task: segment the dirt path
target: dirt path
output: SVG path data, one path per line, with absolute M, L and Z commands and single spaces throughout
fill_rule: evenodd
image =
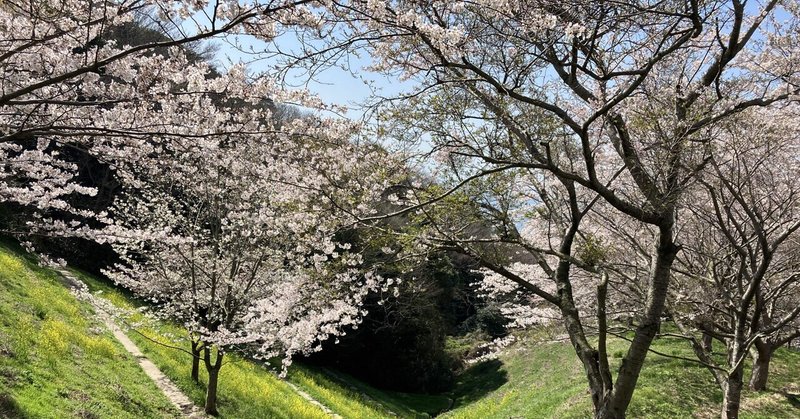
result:
M 194 405 L 191 401 L 169 378 L 165 376 L 155 364 L 147 358 L 135 344 L 117 325 L 109 314 L 104 311 L 101 307 L 93 303 L 93 307 L 98 318 L 103 321 L 106 326 L 129 353 L 135 357 L 142 369 L 180 412 L 184 418 L 196 419 L 207 418 L 202 409 Z M 82 282 L 70 272 L 64 269 L 57 270 L 64 278 L 66 283 L 73 287 L 78 287 Z

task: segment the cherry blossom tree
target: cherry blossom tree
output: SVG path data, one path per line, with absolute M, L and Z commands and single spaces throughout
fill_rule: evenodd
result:
M 175 89 L 189 77 L 204 74 L 205 63 L 186 59 L 186 47 L 201 41 L 229 34 L 246 34 L 263 39 L 271 39 L 276 21 L 296 21 L 294 7 L 301 2 L 263 2 L 209 1 L 190 2 L 153 0 L 115 1 L 81 0 L 54 0 L 50 1 L 3 1 L 0 5 L 0 135 L 0 199 L 34 207 L 43 212 L 54 210 L 77 215 L 75 222 L 91 219 L 93 214 L 72 206 L 70 196 L 93 195 L 97 191 L 76 181 L 76 165 L 62 153 L 65 148 L 87 150 L 97 142 L 135 140 L 167 132 L 178 133 L 187 128 L 179 113 L 171 113 L 165 102 L 174 98 Z M 133 41 L 122 37 L 127 29 L 145 20 L 150 20 L 171 35 Z
M 60 210 L 84 219 L 38 216 L 34 225 L 41 231 L 79 236 L 113 244 L 124 262 L 108 273 L 118 282 L 156 303 L 161 314 L 184 323 L 192 334 L 195 360 L 201 354 L 209 376 L 206 410 L 215 414 L 217 379 L 225 352 L 240 346 L 256 347 L 261 356 L 280 356 L 288 361 L 294 353 L 311 351 L 318 340 L 341 333 L 343 327 L 361 318 L 360 297 L 380 284 L 378 277 L 358 271 L 359 256 L 334 236 L 358 214 L 367 214 L 385 171 L 367 171 L 373 162 L 386 162 L 385 155 L 351 145 L 352 123 L 313 116 L 282 121 L 274 116 L 279 104 L 290 103 L 323 112 L 335 111 L 304 91 L 286 90 L 269 76 L 250 73 L 240 64 L 220 74 L 187 54 L 186 45 L 216 36 L 242 34 L 268 40 L 274 36 L 276 23 L 299 25 L 312 24 L 300 2 L 178 1 L 149 1 L 113 2 L 86 0 L 1 2 L 0 7 L 0 64 L 3 70 L 0 85 L 2 199 L 37 206 L 41 211 Z M 79 148 L 110 166 L 124 187 L 110 211 L 93 213 L 70 206 L 70 195 L 95 193 L 75 182 L 75 166 L 60 154 L 65 147 Z M 124 28 L 147 16 L 168 29 L 169 36 L 131 45 L 117 36 Z
M 107 273 L 114 281 L 151 301 L 160 316 L 180 322 L 190 332 L 194 379 L 201 359 L 208 373 L 206 412 L 216 414 L 217 383 L 225 352 L 244 349 L 265 358 L 282 357 L 286 368 L 294 354 L 318 351 L 321 340 L 342 334 L 345 327 L 357 324 L 364 313 L 360 304 L 367 293 L 388 287 L 376 274 L 362 271 L 360 254 L 350 251 L 350 245 L 337 239 L 337 235 L 354 222 L 354 214 L 367 213 L 369 206 L 358 205 L 376 201 L 385 171 L 373 171 L 377 156 L 349 143 L 352 123 L 306 116 L 279 125 L 269 119 L 270 110 L 238 111 L 220 106 L 213 112 L 196 117 L 217 115 L 212 124 L 222 126 L 223 135 L 210 134 L 204 137 L 168 136 L 157 139 L 158 151 L 149 150 L 134 160 L 124 158 L 115 163 L 127 186 L 108 213 L 112 224 L 96 235 L 98 240 L 109 241 L 124 261 Z M 351 203 L 351 208 L 335 207 L 346 200 Z M 203 124 L 192 127 L 202 131 Z
M 800 334 L 798 326 L 800 286 L 800 260 L 797 253 L 800 201 L 800 186 L 795 175 L 800 167 L 797 159 L 800 135 L 793 121 L 797 118 L 796 106 L 778 110 L 746 112 L 730 124 L 711 165 L 714 169 L 702 175 L 699 190 L 687 195 L 685 249 L 676 265 L 678 286 L 670 300 L 670 311 L 683 333 L 690 341 L 698 357 L 713 374 L 724 394 L 722 417 L 737 418 L 746 361 L 752 351 L 755 357 L 750 385 L 756 390 L 765 390 L 771 356 L 776 349 Z M 711 345 L 696 338 L 696 330 L 723 343 L 727 357 L 722 365 L 712 356 Z
M 305 49 L 287 52 L 290 64 L 304 63 L 316 71 L 347 51 L 366 51 L 372 58 L 371 69 L 399 76 L 412 84 L 408 93 L 380 103 L 382 109 L 403 106 L 407 128 L 397 135 L 417 141 L 429 136 L 434 148 L 446 146 L 451 152 L 471 160 L 472 172 L 450 185 L 456 190 L 487 175 L 519 170 L 553 174 L 568 194 L 595 196 L 611 208 L 654 229 L 654 251 L 644 288 L 644 305 L 638 310 L 633 339 L 615 379 L 597 348 L 588 341 L 580 323 L 564 317 L 572 342 L 585 368 L 597 417 L 624 417 L 645 358 L 658 329 L 669 290 L 673 263 L 680 248 L 676 238 L 681 195 L 694 183 L 695 175 L 708 167 L 720 124 L 749 108 L 777 106 L 796 99 L 798 92 L 798 7 L 796 2 L 735 0 L 646 2 L 634 1 L 604 2 L 581 0 L 558 2 L 533 0 L 509 2 L 362 2 L 328 1 L 316 11 L 329 30 L 304 32 Z M 571 222 L 556 250 L 562 280 L 554 295 L 497 264 L 495 270 L 568 313 L 576 306 L 568 273 L 574 265 L 574 239 L 580 226 Z M 442 197 L 428 197 L 407 208 L 411 212 L 456 193 L 444 190 Z M 584 209 L 579 205 L 567 211 L 568 200 L 559 212 L 579 216 Z M 440 135 L 442 127 L 455 128 L 454 134 Z M 569 159 L 562 158 L 555 150 L 569 150 Z M 424 118 L 435 121 L 436 128 L 421 122 Z M 313 39 L 322 32 L 325 39 Z

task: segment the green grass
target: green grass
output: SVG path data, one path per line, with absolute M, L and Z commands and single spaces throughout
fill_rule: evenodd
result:
M 39 267 L 16 251 L 0 246 L 0 383 L 0 418 L 152 418 L 175 417 L 177 412 L 117 341 L 96 322 L 89 304 L 76 300 L 55 272 Z M 300 396 L 285 382 L 259 364 L 229 354 L 220 375 L 219 402 L 220 418 L 328 418 L 326 413 Z M 426 416 L 399 403 L 387 407 L 373 398 L 381 395 L 389 401 L 391 397 L 371 388 L 373 396 L 365 396 L 352 389 L 357 383 L 361 388 L 369 387 L 354 380 L 345 384 L 315 368 L 293 366 L 287 379 L 345 418 L 377 418 Z M 173 346 L 189 347 L 180 338 L 186 331 L 173 325 L 146 321 L 144 326 L 128 331 L 129 336 L 151 360 L 199 406 L 203 404 L 206 389 L 190 380 L 190 356 L 186 353 L 157 343 L 150 339 Z M 110 284 L 79 271 L 73 271 L 95 293 L 120 308 L 133 309 L 143 304 Z M 144 320 L 141 314 L 133 314 L 129 320 L 135 322 Z M 201 365 L 201 383 L 206 379 Z
M 300 388 L 332 411 L 346 418 L 421 418 L 430 417 L 447 409 L 450 403 L 447 397 L 378 390 L 342 373 L 296 364 L 290 368 L 287 380 Z M 241 418 L 307 418 L 328 417 L 321 410 L 298 395 L 272 372 L 257 363 L 230 355 L 220 374 L 219 409 L 222 417 Z M 185 337 L 185 330 L 161 322 L 157 327 L 138 327 L 128 334 L 141 350 L 198 405 L 203 405 L 205 388 L 192 382 L 190 378 L 190 357 L 183 352 L 155 343 L 151 339 L 173 346 L 182 346 L 188 349 L 188 345 L 175 337 Z M 89 287 L 90 291 L 108 300 L 118 307 L 132 309 L 142 304 L 123 291 L 106 282 L 79 271 L 74 271 Z M 131 322 L 141 321 L 141 315 L 133 315 Z M 206 379 L 201 365 L 201 382 Z
M 317 368 L 295 364 L 290 368 L 287 380 L 300 388 L 332 411 L 346 418 L 422 418 L 432 416 L 447 409 L 450 403 L 448 397 L 385 391 L 373 388 L 347 375 Z M 308 418 L 327 417 L 321 410 L 298 395 L 272 372 L 257 363 L 230 355 L 220 374 L 220 387 L 219 406 L 221 417 L 242 418 Z M 188 349 L 188 345 L 175 338 L 185 336 L 185 330 L 161 322 L 157 327 L 139 327 L 128 333 L 140 349 L 198 405 L 203 405 L 205 388 L 190 381 L 190 359 L 187 353 L 154 343 L 151 339 L 173 346 L 182 346 Z M 89 287 L 90 291 L 108 300 L 118 307 L 132 309 L 142 304 L 121 290 L 103 281 L 79 271 L 74 271 Z M 141 315 L 135 315 L 129 320 L 136 322 L 141 320 Z M 204 372 L 201 366 L 201 382 L 205 380 Z
M 575 362 L 575 354 L 561 344 L 543 344 L 529 349 L 521 345 L 512 346 L 500 359 L 488 361 L 472 366 L 459 375 L 456 387 L 451 394 L 454 400 L 454 409 L 441 416 L 448 418 L 500 418 L 519 417 L 523 418 L 556 417 L 586 417 L 589 400 L 584 397 L 586 393 L 580 365 Z
M 0 245 L 0 418 L 176 418 L 177 411 L 138 366 L 137 362 L 94 318 L 91 308 L 85 303 L 78 301 L 59 280 L 59 276 L 50 270 L 41 268 L 8 247 Z
M 440 417 L 444 418 L 580 418 L 591 417 L 591 404 L 583 370 L 568 342 L 536 344 L 522 342 L 512 346 L 496 360 L 476 365 L 461 374 L 458 384 L 452 394 L 455 400 L 455 408 Z M 722 395 L 708 370 L 696 363 L 649 354 L 628 412 L 632 418 L 666 418 L 717 417 Z M 800 353 L 781 349 L 776 353 L 771 370 L 769 387 L 775 391 L 759 392 L 744 391 L 741 418 L 779 418 L 800 417 L 798 394 L 800 389 Z M 686 342 L 675 338 L 661 338 L 654 342 L 653 349 L 666 354 L 693 358 L 691 350 Z M 611 340 L 609 352 L 614 358 L 612 367 L 617 367 L 627 345 L 622 340 Z

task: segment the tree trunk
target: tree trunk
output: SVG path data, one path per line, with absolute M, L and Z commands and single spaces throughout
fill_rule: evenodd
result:
M 602 369 L 599 357 L 599 352 L 591 348 L 590 344 L 584 338 L 582 334 L 571 332 L 569 335 L 575 351 L 583 365 L 588 380 L 590 392 L 594 409 L 596 413 L 604 410 L 610 399 L 611 390 L 610 375 Z M 566 328 L 570 330 L 581 326 L 575 321 L 577 317 L 565 317 Z
M 202 347 L 200 343 L 193 341 L 191 344 L 192 362 L 191 378 L 195 383 L 199 383 L 199 372 L 200 362 L 202 354 Z
M 671 221 L 659 227 L 659 236 L 649 282 L 644 312 L 641 317 L 633 339 L 619 369 L 612 396 L 608 406 L 601 411 L 596 411 L 596 418 L 613 419 L 623 418 L 632 398 L 639 376 L 650 347 L 659 329 L 661 316 L 664 310 L 671 274 L 671 268 L 678 251 L 673 239 L 673 229 Z
M 208 383 L 205 404 L 205 411 L 207 414 L 215 416 L 218 415 L 217 404 L 218 372 L 218 370 L 213 368 L 208 370 Z
M 193 357 L 192 362 L 191 378 L 195 383 L 199 383 L 199 366 L 200 362 L 199 357 Z
M 573 305 L 571 285 L 566 281 L 559 283 L 561 302 L 560 307 L 564 325 L 574 349 L 583 366 L 588 380 L 591 397 L 596 412 L 600 410 L 607 404 L 611 391 L 611 376 L 607 368 L 603 369 L 607 364 L 603 364 L 600 359 L 600 352 L 592 348 L 585 336 L 577 308 Z M 603 339 L 605 330 L 600 330 L 601 346 L 604 350 Z
M 609 399 L 602 405 L 596 409 L 595 415 L 595 419 L 625 419 L 625 412 L 620 413 L 611 407 L 611 399 Z
M 771 345 L 759 339 L 754 346 L 754 352 L 753 350 L 754 359 L 752 373 L 749 385 L 750 389 L 756 391 L 763 391 L 767 389 L 767 384 L 771 359 L 774 349 Z
M 560 309 L 565 328 L 576 353 L 584 367 L 588 382 L 595 413 L 608 404 L 612 390 L 612 380 L 605 352 L 605 329 L 602 325 L 605 321 L 605 300 L 607 291 L 605 286 L 598 288 L 598 320 L 600 324 L 599 345 L 600 350 L 595 350 L 587 339 L 581 321 L 580 315 L 575 303 L 570 277 L 571 269 L 571 263 L 565 259 L 561 259 L 557 266 L 554 279 L 558 287 L 557 295 L 559 299 L 558 307 Z M 580 223 L 579 211 L 572 210 L 572 224 L 563 237 L 558 250 L 563 254 L 569 256 L 572 252 L 572 245 Z M 576 206 L 577 199 L 573 182 L 561 181 L 569 192 L 572 205 Z
M 721 415 L 722 419 L 738 419 L 739 415 L 740 404 L 742 387 L 743 387 L 743 367 L 740 366 L 728 377 L 724 391 L 723 405 L 722 406 L 723 410 Z
M 702 338 L 702 345 L 703 349 L 706 353 L 710 354 L 712 353 L 713 345 L 713 339 L 711 335 L 707 333 L 703 333 Z
M 208 381 L 205 404 L 205 413 L 214 416 L 218 415 L 217 403 L 218 383 L 219 372 L 221 368 L 222 364 L 223 353 L 217 348 L 216 360 L 212 364 L 211 357 L 211 349 L 207 346 L 203 349 L 204 353 L 204 361 L 208 374 Z

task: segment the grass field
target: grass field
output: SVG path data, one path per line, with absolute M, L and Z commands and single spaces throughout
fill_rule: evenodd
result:
M 591 418 L 591 404 L 582 369 L 569 342 L 539 343 L 523 340 L 510 348 L 496 360 L 477 365 L 463 373 L 454 392 L 455 406 L 441 418 Z M 709 372 L 699 364 L 651 354 L 647 359 L 628 413 L 631 418 L 706 418 L 719 417 L 718 409 L 723 397 Z M 757 393 L 744 391 L 741 418 L 800 418 L 800 351 L 781 350 L 776 353 L 772 366 L 769 386 L 771 391 Z M 661 338 L 654 342 L 653 349 L 663 353 L 691 358 L 693 354 L 687 343 L 676 338 Z M 627 346 L 620 340 L 612 340 L 609 349 L 617 366 Z
M 334 406 L 334 411 L 345 417 L 352 418 L 364 417 L 377 418 L 391 417 L 412 418 L 424 418 L 433 416 L 446 410 L 450 404 L 450 399 L 445 395 L 437 395 L 415 394 L 381 390 L 370 386 L 346 374 L 329 370 L 324 368 L 319 369 L 297 364 L 291 369 L 289 374 L 288 379 L 301 387 L 315 398 L 329 406 Z M 373 407 L 373 412 L 348 412 L 345 401 L 357 401 L 358 405 L 365 405 Z
M 76 299 L 53 271 L 41 268 L 12 248 L 0 245 L 0 418 L 173 418 L 177 412 L 124 350 L 96 320 L 89 305 Z M 221 372 L 219 405 L 222 418 L 327 418 L 328 414 L 296 393 L 287 380 L 343 418 L 421 418 L 439 415 L 443 418 L 590 418 L 591 408 L 582 369 L 568 342 L 540 343 L 550 338 L 541 330 L 520 340 L 496 359 L 475 365 L 460 374 L 455 388 L 449 393 L 437 395 L 412 394 L 378 390 L 342 372 L 297 364 L 293 365 L 285 382 L 264 365 L 230 355 Z M 649 355 L 628 415 L 634 418 L 715 418 L 722 396 L 707 370 L 695 363 Z M 771 369 L 770 391 L 758 393 L 744 392 L 742 418 L 800 418 L 800 352 L 778 350 Z M 142 351 L 198 405 L 203 403 L 205 388 L 190 380 L 190 356 L 186 353 L 155 342 L 187 347 L 181 340 L 183 329 L 161 322 L 144 322 L 128 333 Z M 141 304 L 107 282 L 76 271 L 95 294 L 122 308 L 133 309 Z M 654 349 L 667 354 L 692 357 L 686 343 L 669 337 L 655 341 Z M 625 346 L 621 340 L 611 341 L 610 352 L 618 364 Z M 129 320 L 136 323 L 143 318 L 137 313 Z

